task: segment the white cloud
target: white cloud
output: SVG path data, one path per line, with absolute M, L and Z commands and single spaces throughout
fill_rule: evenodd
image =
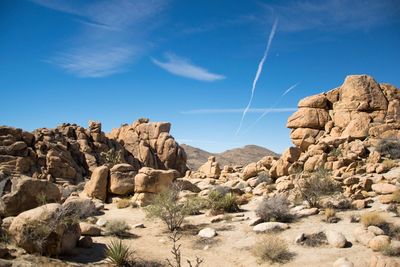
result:
M 183 114 L 218 114 L 233 113 L 241 113 L 245 110 L 241 108 L 239 109 L 199 109 L 184 111 L 180 112 Z M 297 108 L 252 108 L 247 110 L 247 112 L 252 113 L 266 113 L 264 112 L 273 113 L 278 113 L 293 112 L 297 110 Z
M 79 31 L 67 41 L 68 45 L 63 48 L 51 58 L 46 61 L 56 65 L 73 74 L 80 77 L 101 77 L 106 76 L 126 70 L 128 64 L 132 63 L 137 58 L 144 53 L 145 49 L 146 39 L 155 25 L 153 17 L 158 16 L 166 8 L 168 1 L 164 0 L 135 0 L 93 1 L 71 0 L 67 1 L 53 0 L 31 0 L 36 4 L 61 12 L 70 14 L 74 17 L 72 19 L 80 24 Z
M 206 81 L 210 82 L 225 79 L 225 76 L 209 72 L 207 69 L 197 66 L 192 63 L 188 59 L 182 58 L 168 52 L 165 56 L 167 61 L 163 62 L 155 59 L 151 59 L 153 63 L 167 71 L 175 75 L 202 81 Z
M 279 31 L 295 32 L 313 29 L 327 30 L 342 29 L 352 30 L 357 29 L 365 30 L 373 26 L 381 24 L 400 15 L 400 6 L 397 0 L 385 0 L 381 1 L 373 0 L 356 1 L 342 0 L 308 1 L 298 1 L 284 1 L 277 3 L 265 4 L 261 4 L 268 12 L 268 17 L 271 17 L 271 14 L 278 16 L 280 21 Z

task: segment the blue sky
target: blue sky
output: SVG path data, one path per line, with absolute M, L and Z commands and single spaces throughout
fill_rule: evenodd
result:
M 279 152 L 290 146 L 289 131 L 285 126 L 287 118 L 293 111 L 300 98 L 338 87 L 349 74 L 370 74 L 379 82 L 387 82 L 400 87 L 400 0 L 362 1 L 338 0 L 316 1 L 262 1 L 242 0 L 194 1 L 180 0 L 84 1 L 34 0 L 30 1 L 1 0 L 0 5 L 0 87 L 1 95 L 0 124 L 31 130 L 41 127 L 54 127 L 63 122 L 72 122 L 86 126 L 89 119 L 103 122 L 103 130 L 107 132 L 123 123 L 130 123 L 140 117 L 147 117 L 154 121 L 168 121 L 172 123 L 172 135 L 181 143 L 185 143 L 215 152 L 248 144 L 258 144 Z M 269 40 L 270 46 L 254 90 L 254 97 L 238 132 L 244 109 L 248 105 L 257 70 Z M 274 21 L 276 25 L 275 35 L 270 35 Z M 267 115 L 259 119 L 267 109 Z

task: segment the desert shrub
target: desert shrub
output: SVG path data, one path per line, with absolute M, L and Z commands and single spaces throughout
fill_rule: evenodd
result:
M 289 261 L 293 258 L 294 254 L 289 251 L 287 242 L 283 239 L 279 237 L 275 234 L 267 234 L 263 239 L 256 243 L 253 252 L 260 260 L 264 262 L 277 263 L 284 263 Z
M 387 255 L 385 256 L 396 257 L 400 257 L 400 247 L 389 244 L 390 245 L 384 246 L 381 250 L 382 254 Z
M 319 232 L 315 233 L 306 235 L 305 236 L 303 243 L 305 245 L 311 247 L 318 247 L 327 244 L 327 238 L 324 232 Z
M 209 202 L 209 206 L 213 214 L 217 214 L 227 212 L 236 212 L 240 210 L 238 205 L 237 202 L 237 197 L 232 193 L 222 193 L 216 190 L 214 190 L 209 193 L 208 198 Z
M 106 225 L 106 230 L 109 235 L 117 236 L 121 236 L 120 237 L 128 235 L 128 231 L 130 230 L 130 227 L 125 221 L 121 220 L 110 220 Z
M 278 195 L 270 198 L 264 199 L 262 201 L 258 206 L 256 210 L 256 214 L 264 221 L 269 222 L 267 221 L 289 222 L 293 220 L 294 216 L 290 213 L 289 204 L 288 200 L 282 195 Z
M 330 151 L 328 155 L 334 157 L 338 157 L 342 156 L 342 152 L 340 148 L 338 147 L 339 148 L 334 148 Z
M 172 267 L 181 267 L 182 265 L 182 257 L 180 247 L 181 249 L 181 244 L 178 244 L 179 240 L 183 237 L 182 236 L 178 231 L 173 231 L 175 232 L 168 237 L 172 241 L 173 245 L 171 250 L 172 256 L 173 254 L 173 259 L 172 261 L 168 259 L 167 260 L 167 266 Z M 193 261 L 187 260 L 189 267 L 198 267 L 203 263 L 203 259 L 200 258 L 196 256 L 196 261 L 197 262 L 193 263 L 191 262 Z
M 319 207 L 319 201 L 321 197 L 334 194 L 340 191 L 341 189 L 340 185 L 335 181 L 331 177 L 330 172 L 325 169 L 321 168 L 312 173 L 309 177 L 305 177 L 302 184 L 298 184 L 297 188 L 300 194 L 301 198 L 307 202 L 310 207 Z
M 375 211 L 370 212 L 366 213 L 365 213 L 362 215 L 360 220 L 363 225 L 367 227 L 372 225 L 375 226 L 379 226 L 377 227 L 384 225 L 386 222 L 382 215 Z
M 385 235 L 387 235 L 393 239 L 394 240 L 400 240 L 400 226 L 394 224 L 388 223 L 382 223 L 384 224 L 380 225 L 380 228 L 384 231 Z
M 382 165 L 384 166 L 385 170 L 389 170 L 396 166 L 396 162 L 394 160 L 390 159 L 385 159 L 384 161 L 383 159 Z
M 104 163 L 110 167 L 111 167 L 117 164 L 123 163 L 121 152 L 117 151 L 113 148 L 105 152 L 101 152 L 100 155 L 101 158 Z
M 376 148 L 377 151 L 384 155 L 388 156 L 393 159 L 397 159 L 400 158 L 400 140 L 396 138 L 386 138 L 381 140 L 380 141 Z
M 107 245 L 105 252 L 105 254 L 109 262 L 119 267 L 125 266 L 129 266 L 132 259 L 131 258 L 133 254 L 133 253 L 128 246 L 124 244 L 121 240 L 112 240 L 109 245 Z
M 172 232 L 177 229 L 179 229 L 183 221 L 188 215 L 193 214 L 196 210 L 196 208 L 198 212 L 201 206 L 200 202 L 196 199 L 187 200 L 183 202 L 178 201 L 179 190 L 177 187 L 173 187 L 170 189 L 166 190 L 159 194 L 154 197 L 150 205 L 145 208 L 146 213 L 147 217 L 152 218 L 159 218 L 167 225 L 168 229 Z
M 35 250 L 41 255 L 43 254 L 45 250 L 47 245 L 47 241 L 49 237 L 53 231 L 52 225 L 48 225 L 40 221 L 33 221 L 31 224 L 26 227 L 23 228 L 23 235 L 22 235 L 25 239 L 26 240 L 30 240 L 35 246 Z
M 120 209 L 126 208 L 130 206 L 131 204 L 130 200 L 125 198 L 124 199 L 120 199 L 116 204 L 117 208 Z
M 324 221 L 328 223 L 336 223 L 340 220 L 339 219 L 336 215 L 336 213 L 335 209 L 331 208 L 326 208 L 324 214 Z

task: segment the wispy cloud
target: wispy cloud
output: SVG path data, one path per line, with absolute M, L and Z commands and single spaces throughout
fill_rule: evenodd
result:
M 241 113 L 246 109 L 242 109 L 238 108 L 240 109 L 197 109 L 185 111 L 180 112 L 183 114 L 218 114 L 218 113 L 222 114 L 227 113 Z M 246 111 L 249 113 L 266 113 L 264 112 L 273 113 L 278 113 L 293 112 L 297 110 L 297 108 L 251 108 Z
M 101 77 L 106 76 L 126 70 L 128 65 L 133 62 L 146 50 L 146 39 L 153 27 L 152 19 L 160 14 L 167 6 L 168 1 L 164 0 L 144 0 L 84 1 L 30 0 L 37 4 L 54 10 L 72 15 L 71 19 L 79 24 L 78 32 L 71 36 L 67 46 L 63 47 L 50 58 L 46 61 L 58 66 L 71 73 L 77 76 L 84 77 Z
M 153 63 L 167 71 L 175 75 L 197 80 L 210 82 L 225 79 L 225 76 L 218 74 L 212 73 L 203 67 L 197 66 L 190 62 L 190 60 L 177 56 L 171 53 L 165 54 L 166 61 L 163 62 L 156 59 L 152 59 Z
M 381 1 L 373 0 L 356 1 L 342 0 L 308 1 L 283 1 L 275 3 L 267 3 L 261 4 L 267 11 L 268 14 L 264 20 L 270 18 L 271 15 L 278 16 L 280 20 L 280 31 L 295 32 L 313 29 L 327 30 L 330 31 L 336 29 L 344 29 L 348 30 L 361 29 L 365 30 L 373 26 L 379 25 L 399 16 L 400 16 L 400 6 L 398 0 L 385 0 Z
M 258 65 L 257 71 L 252 85 L 251 94 L 248 104 L 244 110 L 241 118 L 239 126 L 236 132 L 236 136 L 240 131 L 246 114 L 250 108 L 253 100 L 256 87 L 257 83 L 262 71 L 266 58 L 267 58 L 270 47 L 275 34 L 276 29 L 278 21 L 279 20 L 275 19 L 270 33 L 268 39 L 267 45 L 264 52 L 263 56 L 260 61 Z

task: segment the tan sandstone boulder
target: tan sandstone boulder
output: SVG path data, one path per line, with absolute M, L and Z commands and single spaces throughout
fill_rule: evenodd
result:
M 105 200 L 107 196 L 107 186 L 108 180 L 109 170 L 107 166 L 101 166 L 96 168 L 95 168 L 91 176 L 91 179 L 87 182 L 85 186 L 84 191 L 89 197 L 96 198 L 100 200 L 105 201 Z
M 135 193 L 159 193 L 163 191 L 171 186 L 173 181 L 179 176 L 178 172 L 174 170 L 158 170 L 147 167 L 144 167 L 139 170 L 139 173 L 135 177 Z
M 206 176 L 205 177 L 218 179 L 221 173 L 221 169 L 218 162 L 216 162 L 215 156 L 210 156 L 205 164 L 204 164 L 197 170 L 202 173 Z
M 125 163 L 126 164 L 118 164 L 113 166 L 110 170 L 110 174 L 109 191 L 114 194 L 120 195 L 124 195 L 129 194 L 134 192 L 135 174 L 136 176 L 137 172 L 133 166 Z

